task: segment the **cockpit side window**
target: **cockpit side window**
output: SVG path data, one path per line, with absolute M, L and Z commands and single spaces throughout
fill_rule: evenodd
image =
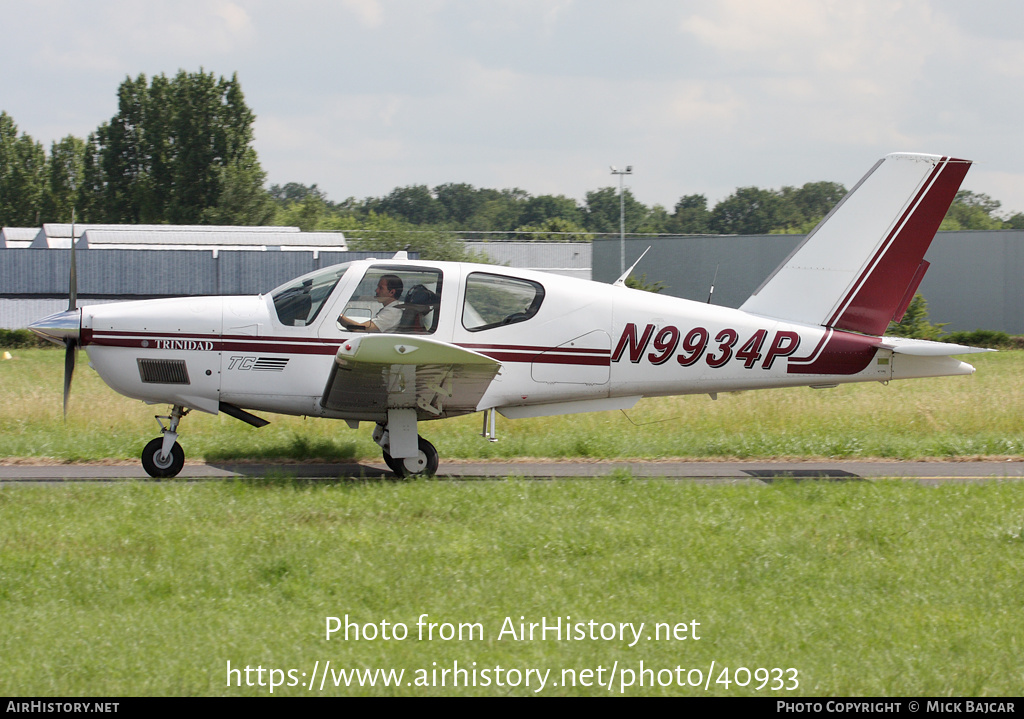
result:
M 349 267 L 348 263 L 330 267 L 315 273 L 308 274 L 276 289 L 272 293 L 273 303 L 280 322 L 285 326 L 303 327 L 313 323 L 327 299 Z
M 487 273 L 471 273 L 466 280 L 465 298 L 462 321 L 465 328 L 470 331 L 479 331 L 526 321 L 536 315 L 543 301 L 545 294 L 543 286 L 534 281 Z
M 338 319 L 339 327 L 359 331 L 363 329 L 360 325 L 371 321 L 378 332 L 407 334 L 432 334 L 437 329 L 444 274 L 438 269 L 420 267 L 388 265 L 370 267 L 346 303 Z M 345 322 L 353 323 L 346 327 Z

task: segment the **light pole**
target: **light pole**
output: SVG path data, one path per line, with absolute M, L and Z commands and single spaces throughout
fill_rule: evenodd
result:
M 624 176 L 632 174 L 632 166 L 628 165 L 624 170 L 617 170 L 615 166 L 610 166 L 611 174 L 619 176 L 620 188 L 620 274 L 625 273 L 625 248 L 624 215 L 624 190 L 623 188 Z

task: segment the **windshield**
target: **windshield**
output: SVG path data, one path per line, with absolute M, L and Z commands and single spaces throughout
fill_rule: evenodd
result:
M 338 264 L 300 277 L 275 289 L 272 293 L 273 302 L 280 322 L 284 325 L 298 327 L 307 326 L 315 320 L 324 303 L 352 263 Z

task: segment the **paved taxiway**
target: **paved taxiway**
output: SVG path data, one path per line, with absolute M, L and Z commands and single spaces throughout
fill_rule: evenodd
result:
M 1015 479 L 1024 479 L 1024 461 L 904 462 L 889 461 L 777 462 L 654 461 L 650 462 L 607 461 L 593 462 L 568 461 L 554 462 L 479 462 L 456 461 L 442 463 L 437 479 L 495 479 L 509 477 L 537 478 L 591 478 L 622 475 L 626 472 L 637 478 L 659 478 L 708 482 L 771 482 L 786 478 L 849 481 L 889 478 L 906 479 L 926 483 Z M 389 470 L 380 463 L 224 463 L 188 463 L 176 480 L 208 480 L 288 476 L 306 479 L 367 479 L 394 478 Z M 110 482 L 139 480 L 154 481 L 146 475 L 140 464 L 124 465 L 52 464 L 0 465 L 0 486 L 54 482 Z

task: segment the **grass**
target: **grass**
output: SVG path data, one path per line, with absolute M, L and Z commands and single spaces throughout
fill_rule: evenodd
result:
M 904 459 L 1021 456 L 1024 452 L 1024 350 L 971 357 L 978 370 L 975 376 L 839 386 L 833 390 L 785 389 L 719 395 L 717 402 L 704 395 L 644 400 L 627 414 L 612 412 L 510 421 L 499 418 L 499 443 L 480 439 L 480 414 L 421 425 L 421 432 L 437 446 L 443 460 L 450 458 L 648 458 L 875 457 Z M 136 458 L 145 442 L 159 433 L 153 415 L 166 412 L 166 407 L 151 407 L 115 394 L 82 361 L 75 378 L 67 423 L 62 422 L 62 352 L 30 349 L 14 351 L 14 360 L 0 362 L 0 380 L 4 401 L 0 406 L 0 457 L 47 457 L 68 461 Z M 194 412 L 181 424 L 182 442 L 188 457 L 217 461 L 243 458 L 343 460 L 380 457 L 367 426 L 352 432 L 343 422 L 268 415 L 273 424 L 258 430 L 231 418 Z
M 532 695 L 538 685 L 451 687 L 404 685 L 458 662 L 461 667 L 552 670 L 542 695 L 940 696 L 1014 696 L 1024 679 L 1020 639 L 1024 634 L 1024 518 L 1017 483 L 953 484 L 930 488 L 898 482 L 800 483 L 704 486 L 679 482 L 635 480 L 624 475 L 602 480 L 462 482 L 319 482 L 135 483 L 0 490 L 0 615 L 0 684 L 10 696 L 268 695 L 270 687 L 228 684 L 227 666 L 269 671 L 295 669 L 293 685 L 274 688 L 282 695 Z M 694 628 L 700 640 L 596 639 L 498 639 L 504 624 L 559 619 L 572 622 L 645 623 L 645 638 L 657 622 Z M 617 667 L 638 669 L 655 669 L 716 669 L 707 692 L 689 686 L 621 687 L 621 673 L 608 688 L 562 685 L 562 671 Z M 336 668 L 405 670 L 402 687 L 305 687 L 316 661 Z M 796 668 L 799 686 L 790 692 L 716 683 L 722 668 Z M 325 639 L 327 617 L 347 617 L 361 626 L 403 623 L 411 633 L 406 640 Z M 481 625 L 474 638 L 417 640 L 416 621 L 424 613 L 430 622 Z
M 275 477 L 256 481 L 0 487 L 0 684 L 9 696 L 268 695 L 271 669 L 279 670 L 274 694 L 372 695 L 537 694 L 537 676 L 526 687 L 524 670 L 550 671 L 542 695 L 1014 696 L 1024 679 L 1024 520 L 1017 483 L 950 484 L 931 488 L 897 482 L 778 482 L 735 486 L 636 480 L 626 470 L 596 481 L 297 481 Z M 444 457 L 1020 457 L 1024 445 L 1020 378 L 1024 351 L 977 357 L 974 377 L 649 400 L 630 412 L 498 422 L 501 442 L 483 442 L 479 415 L 423 426 Z M 132 459 L 157 429 L 151 416 L 164 410 L 125 399 L 106 388 L 94 373 L 81 366 L 74 387 L 67 425 L 61 417 L 62 352 L 20 349 L 0 365 L 0 458 Z M 271 416 L 274 424 L 259 430 L 229 418 L 192 413 L 182 425 L 189 455 L 213 461 L 237 458 L 377 459 L 368 428 L 350 432 L 343 423 Z M 631 647 L 617 639 L 498 638 L 504 625 L 569 619 L 597 626 L 644 622 L 644 638 Z M 402 686 L 333 686 L 304 690 L 314 669 L 404 670 Z M 325 638 L 327 617 L 409 627 L 407 640 Z M 608 681 L 611 667 L 631 670 L 638 683 L 641 661 L 669 686 L 621 685 L 631 677 L 619 671 L 611 689 L 581 685 L 586 668 Z M 483 637 L 417 640 L 416 620 L 479 626 Z M 758 691 L 757 669 L 795 669 L 799 687 Z M 701 639 L 647 640 L 654 624 L 689 625 Z M 490 685 L 452 688 L 453 667 L 489 670 Z M 723 667 L 750 669 L 754 680 L 746 687 L 718 682 Z M 494 667 L 519 670 L 520 685 L 497 687 Z M 686 685 L 715 663 L 707 691 Z M 565 685 L 563 670 L 577 671 L 577 685 Z

